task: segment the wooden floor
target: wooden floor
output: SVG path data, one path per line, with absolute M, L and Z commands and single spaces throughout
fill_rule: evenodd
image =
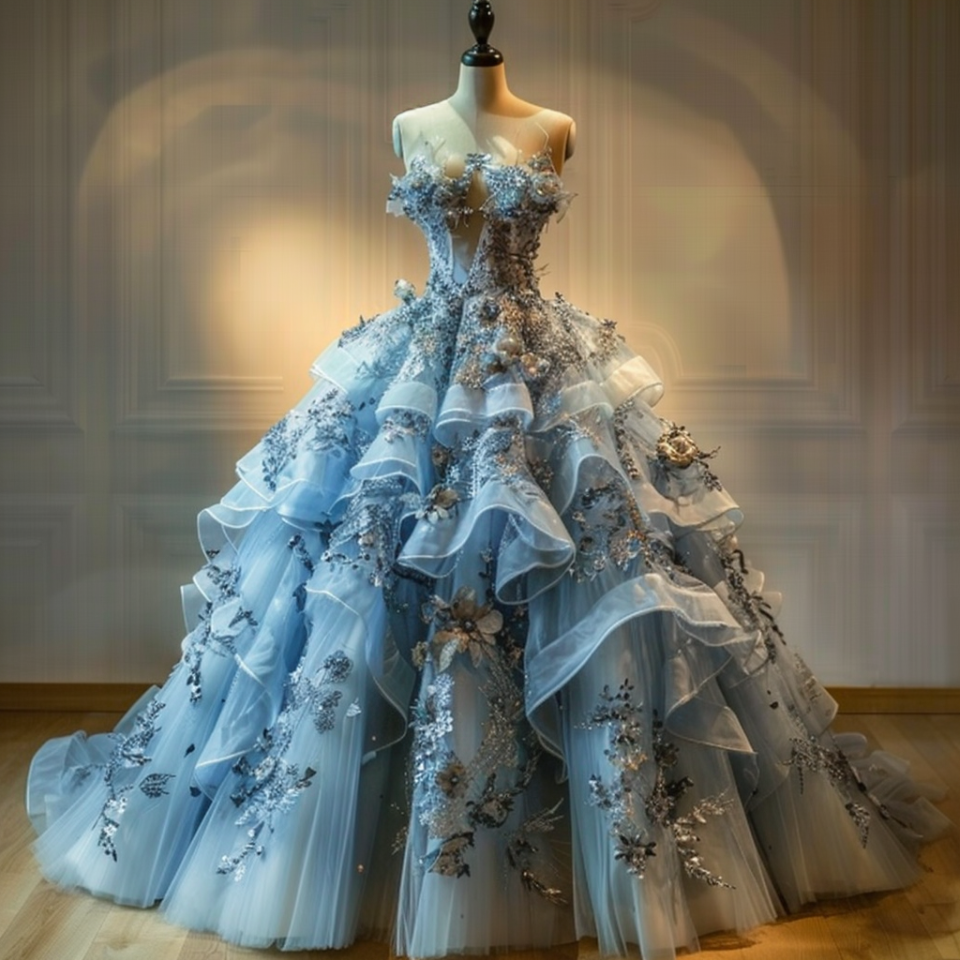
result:
M 82 728 L 89 732 L 110 729 L 118 717 L 112 714 L 0 713 L 0 960 L 219 960 L 273 956 L 343 960 L 385 960 L 386 947 L 363 943 L 345 952 L 281 954 L 277 951 L 254 951 L 229 946 L 209 935 L 190 933 L 166 925 L 155 912 L 126 908 L 58 890 L 41 879 L 29 849 L 32 833 L 22 805 L 26 769 L 32 752 L 46 739 Z M 705 938 L 698 960 L 960 960 L 960 835 L 954 833 L 924 849 L 925 876 L 916 886 L 902 892 L 817 905 L 801 915 L 739 936 L 718 935 Z M 842 716 L 838 728 L 862 730 L 880 746 L 910 760 L 916 778 L 945 785 L 951 793 L 940 809 L 960 824 L 960 716 L 903 716 Z M 596 944 L 585 940 L 578 946 L 524 956 L 525 960 L 597 960 Z

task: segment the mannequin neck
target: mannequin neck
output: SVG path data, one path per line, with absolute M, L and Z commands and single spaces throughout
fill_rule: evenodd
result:
M 503 63 L 492 66 L 469 66 L 461 63 L 457 89 L 448 100 L 460 113 L 470 115 L 479 112 L 504 112 L 516 98 L 511 93 L 507 85 L 505 67 Z

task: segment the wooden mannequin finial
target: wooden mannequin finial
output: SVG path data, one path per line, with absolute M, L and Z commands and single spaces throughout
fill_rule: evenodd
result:
M 469 13 L 469 24 L 476 41 L 475 45 L 463 54 L 461 62 L 468 66 L 494 66 L 503 62 L 502 54 L 486 42 L 494 26 L 495 16 L 490 0 L 474 0 Z

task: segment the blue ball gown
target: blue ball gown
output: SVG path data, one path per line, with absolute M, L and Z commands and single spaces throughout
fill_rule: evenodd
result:
M 400 281 L 398 306 L 348 331 L 314 363 L 315 387 L 238 463 L 239 484 L 198 519 L 205 564 L 184 594 L 188 625 L 182 658 L 164 685 L 147 693 L 111 735 L 62 737 L 43 746 L 30 769 L 27 806 L 39 833 L 35 853 L 48 879 L 126 904 L 160 906 L 172 923 L 215 932 L 238 944 L 296 949 L 342 947 L 358 938 L 384 938 L 400 955 L 427 957 L 543 946 L 595 935 L 604 954 L 622 954 L 636 944 L 646 960 L 672 957 L 707 931 L 751 928 L 819 898 L 900 887 L 916 879 L 916 845 L 944 824 L 893 757 L 866 753 L 859 738 L 830 733 L 836 704 L 779 634 L 772 603 L 735 540 L 741 514 L 687 431 L 652 412 L 663 387 L 647 363 L 629 350 L 611 323 L 539 292 L 534 265 L 541 233 L 570 199 L 545 155 L 507 166 L 473 154 L 459 177 L 422 158 L 394 183 L 388 207 L 419 225 L 429 246 L 430 274 L 422 295 Z M 469 216 L 482 216 L 481 238 L 468 265 L 455 260 L 452 233 Z M 479 178 L 487 197 L 479 211 L 468 208 L 468 188 Z

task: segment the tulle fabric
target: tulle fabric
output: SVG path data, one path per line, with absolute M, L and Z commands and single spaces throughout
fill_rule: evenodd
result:
M 365 750 L 369 714 L 379 709 L 380 698 L 368 674 L 354 670 L 342 692 L 356 712 L 345 719 L 336 737 L 317 737 L 313 725 L 301 724 L 295 732 L 289 755 L 310 757 L 310 766 L 323 773 L 298 799 L 296 817 L 278 817 L 272 825 L 269 856 L 250 856 L 241 881 L 233 871 L 222 874 L 191 868 L 190 864 L 218 865 L 247 841 L 246 831 L 236 829 L 237 807 L 231 796 L 236 792 L 236 775 L 227 772 L 184 859 L 186 865 L 169 888 L 163 910 L 173 922 L 192 928 L 212 930 L 243 945 L 261 947 L 278 942 L 286 949 L 344 947 L 355 938 L 364 868 L 369 865 L 389 755 Z M 323 636 L 310 638 L 317 646 L 305 653 L 305 670 L 312 671 L 336 648 L 351 657 L 362 658 L 365 626 L 355 613 L 339 602 L 318 597 L 316 613 L 324 622 Z
M 402 287 L 400 305 L 346 334 L 314 363 L 315 387 L 238 464 L 239 483 L 198 519 L 206 564 L 182 595 L 188 631 L 182 660 L 162 687 L 147 694 L 110 736 L 61 738 L 37 753 L 28 780 L 28 809 L 39 833 L 36 856 L 48 879 L 130 905 L 161 905 L 170 921 L 252 947 L 338 948 L 362 936 L 388 940 L 399 955 L 426 957 L 546 946 L 595 935 L 604 954 L 623 954 L 636 945 L 646 960 L 670 958 L 711 930 L 752 928 L 814 899 L 905 886 L 916 877 L 915 846 L 947 826 L 900 761 L 829 733 L 837 705 L 774 630 L 776 600 L 746 563 L 733 537 L 743 515 L 688 437 L 652 411 L 663 391 L 655 372 L 601 322 L 562 299 L 544 300 L 531 285 L 535 240 L 564 199 L 541 163 L 501 171 L 474 157 L 466 173 L 483 173 L 494 200 L 475 261 L 464 271 L 449 263 L 449 218 L 470 185 L 421 166 L 397 183 L 393 202 L 424 229 L 431 252 L 431 279 L 420 297 Z M 617 723 L 596 720 L 616 690 L 628 691 L 636 791 L 662 778 L 661 806 L 637 796 L 603 804 L 603 784 L 616 783 Z M 695 839 L 685 838 L 677 819 L 700 810 Z M 649 851 L 629 861 L 623 829 Z M 690 455 L 672 460 L 667 438 Z

